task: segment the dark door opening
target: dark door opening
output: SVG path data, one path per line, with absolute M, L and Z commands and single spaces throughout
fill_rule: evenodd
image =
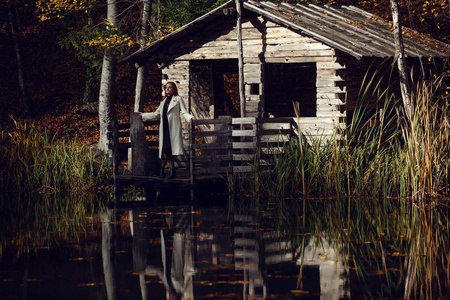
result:
M 201 110 L 201 114 L 210 118 L 216 118 L 223 115 L 235 117 L 240 117 L 240 102 L 238 88 L 239 83 L 238 78 L 238 64 L 237 60 L 211 60 L 207 61 L 190 61 L 190 91 L 191 105 L 192 109 Z
M 274 64 L 268 63 L 265 67 L 265 109 L 266 115 L 272 115 L 275 117 L 291 117 L 295 116 L 292 102 L 297 100 L 300 104 L 300 117 L 316 117 L 317 96 L 316 81 L 316 63 L 284 63 Z

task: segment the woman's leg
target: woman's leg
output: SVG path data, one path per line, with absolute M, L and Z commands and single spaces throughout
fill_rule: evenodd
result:
M 174 157 L 172 156 L 171 155 L 168 159 L 169 164 L 170 168 L 171 168 L 169 177 L 167 178 L 171 179 L 176 177 L 176 174 L 174 166 Z
M 168 155 L 166 154 L 162 154 L 161 160 L 160 177 L 163 178 L 164 178 L 164 168 L 166 164 L 168 159 Z
M 161 167 L 165 167 L 166 164 L 168 159 L 168 155 L 166 154 L 162 154 L 161 163 Z

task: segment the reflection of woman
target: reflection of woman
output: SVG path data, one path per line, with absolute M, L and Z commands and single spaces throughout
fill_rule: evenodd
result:
M 193 116 L 189 114 L 185 106 L 182 98 L 178 94 L 177 86 L 172 82 L 168 82 L 164 87 L 165 97 L 158 108 L 154 112 L 142 114 L 143 121 L 151 120 L 160 117 L 159 140 L 159 156 L 161 160 L 160 178 L 164 178 L 164 167 L 168 161 L 171 170 L 168 178 L 171 179 L 176 177 L 174 166 L 174 155 L 183 155 L 183 149 L 181 125 L 181 114 L 186 121 L 192 120 Z
M 165 228 L 160 230 L 161 242 L 161 256 L 162 268 L 150 265 L 146 266 L 145 273 L 151 275 L 157 275 L 163 283 L 166 289 L 166 295 L 168 300 L 193 299 L 193 295 L 192 276 L 196 273 L 193 268 L 192 253 L 192 246 L 190 236 L 190 220 L 187 214 L 181 214 L 166 212 L 164 218 Z

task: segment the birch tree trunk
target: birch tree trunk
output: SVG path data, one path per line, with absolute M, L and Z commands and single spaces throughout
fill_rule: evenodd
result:
M 399 72 L 401 93 L 405 111 L 409 120 L 411 120 L 411 100 L 410 87 L 409 83 L 405 58 L 403 41 L 402 34 L 402 29 L 400 21 L 400 14 L 398 6 L 398 0 L 390 0 L 391 8 L 392 12 L 392 16 L 394 31 L 394 36 L 396 52 L 396 56 L 397 64 Z
M 97 152 L 108 154 L 111 158 L 112 152 L 109 148 L 112 143 L 112 126 L 116 118 L 114 104 L 114 88 L 116 61 L 112 48 L 106 48 L 104 53 L 99 95 L 99 113 L 100 135 L 99 141 L 96 147 Z M 107 0 L 107 18 L 110 24 L 113 25 L 117 24 L 117 5 L 116 0 Z
M 143 2 L 142 15 L 142 19 L 140 35 L 139 41 L 141 49 L 147 44 L 149 40 L 150 28 L 150 19 L 152 11 L 152 0 L 140 0 Z M 146 75 L 146 68 L 145 64 L 140 64 L 137 69 L 137 75 L 135 93 L 135 99 L 134 112 L 143 112 L 143 102 L 144 86 Z

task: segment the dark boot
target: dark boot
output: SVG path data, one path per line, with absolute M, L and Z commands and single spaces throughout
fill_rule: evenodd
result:
M 171 168 L 170 173 L 168 179 L 171 179 L 176 178 L 176 173 L 175 168 Z
M 164 171 L 164 167 L 161 167 L 160 170 L 160 178 L 164 178 L 165 176 Z

